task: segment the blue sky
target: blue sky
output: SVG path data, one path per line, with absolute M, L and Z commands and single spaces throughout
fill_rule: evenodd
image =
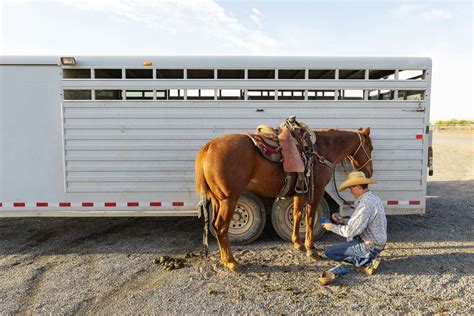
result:
M 433 60 L 432 105 L 431 120 L 455 118 L 474 118 L 474 112 L 472 98 L 473 6 L 471 1 L 291 1 L 253 1 L 177 0 L 173 1 L 135 0 L 1 0 L 0 53 L 6 55 L 286 55 L 337 56 L 430 56 Z

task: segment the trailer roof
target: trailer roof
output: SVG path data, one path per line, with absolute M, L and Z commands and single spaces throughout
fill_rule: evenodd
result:
M 154 67 L 179 67 L 183 68 L 204 67 L 213 67 L 239 68 L 252 67 L 275 68 L 281 67 L 302 68 L 377 68 L 381 69 L 388 68 L 430 68 L 432 63 L 431 58 L 427 57 L 325 57 L 303 56 L 73 56 L 76 60 L 76 66 L 81 67 L 142 67 L 144 62 L 152 62 Z M 59 65 L 60 56 L 0 56 L 0 65 Z

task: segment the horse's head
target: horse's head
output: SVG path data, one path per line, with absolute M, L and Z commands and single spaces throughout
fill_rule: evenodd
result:
M 370 129 L 369 127 L 364 130 L 361 128 L 357 131 L 358 139 L 358 145 L 352 153 L 347 155 L 347 157 L 350 161 L 352 165 L 355 170 L 364 172 L 364 173 L 369 179 L 373 173 L 373 168 L 371 155 L 373 149 L 371 140 L 370 136 Z

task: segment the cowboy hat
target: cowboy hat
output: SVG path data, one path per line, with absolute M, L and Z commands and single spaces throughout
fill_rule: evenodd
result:
M 364 173 L 359 171 L 355 172 L 352 172 L 348 175 L 346 180 L 342 183 L 341 183 L 339 187 L 339 191 L 342 191 L 350 187 L 358 185 L 376 183 L 376 181 L 372 179 L 366 177 Z

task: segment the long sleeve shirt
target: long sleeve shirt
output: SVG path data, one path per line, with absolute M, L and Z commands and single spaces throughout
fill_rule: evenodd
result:
M 386 218 L 382 202 L 379 197 L 378 197 L 370 191 L 368 191 L 357 198 L 357 206 L 355 211 L 346 225 L 337 225 L 333 224 L 331 231 L 344 237 L 351 239 L 358 235 L 364 241 L 371 242 L 380 247 L 384 246 L 387 240 L 387 227 Z

